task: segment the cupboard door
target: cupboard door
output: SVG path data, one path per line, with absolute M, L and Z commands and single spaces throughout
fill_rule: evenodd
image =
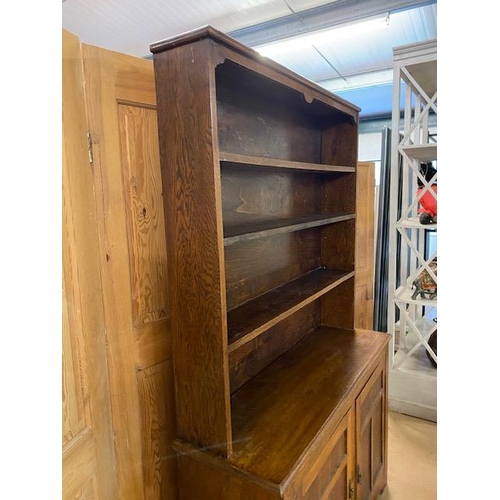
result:
M 329 499 L 344 500 L 351 498 L 349 489 L 352 483 L 352 458 L 354 454 L 354 412 L 351 408 L 342 420 L 333 434 L 309 469 L 304 475 L 302 482 L 303 500 L 325 500 Z
M 386 443 L 387 429 L 386 386 L 386 358 L 379 364 L 356 400 L 356 437 L 357 449 L 356 453 L 357 461 L 356 468 L 357 500 L 369 500 L 375 498 L 385 486 L 387 478 L 387 462 Z

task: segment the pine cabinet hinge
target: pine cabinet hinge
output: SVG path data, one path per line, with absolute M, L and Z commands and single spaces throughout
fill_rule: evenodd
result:
M 93 163 L 93 153 L 92 144 L 92 140 L 90 132 L 87 132 L 88 151 L 89 162 L 92 163 Z
M 353 482 L 351 478 L 349 481 L 349 497 L 348 495 L 349 500 L 354 500 L 354 492 Z

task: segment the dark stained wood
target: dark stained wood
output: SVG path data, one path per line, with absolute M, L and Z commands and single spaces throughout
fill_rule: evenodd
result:
M 233 165 L 264 167 L 268 169 L 272 169 L 295 170 L 321 173 L 332 172 L 354 172 L 356 167 L 341 165 L 336 165 L 300 162 L 289 160 L 282 160 L 275 158 L 262 157 L 245 155 L 225 152 L 220 152 L 220 161 Z
M 341 165 L 356 166 L 358 158 L 358 132 L 356 124 L 352 121 L 347 121 L 335 124 L 336 125 L 324 130 L 322 137 L 322 148 L 321 163 L 339 164 Z
M 315 95 L 319 100 L 312 98 L 311 88 L 297 87 L 292 80 L 284 80 L 275 73 L 265 71 L 266 65 L 249 67 L 249 61 L 242 61 L 237 57 L 239 65 L 233 62 L 234 53 L 220 53 L 220 61 L 227 59 L 216 68 L 219 133 L 220 150 L 227 153 L 272 158 L 308 163 L 340 165 L 355 167 L 355 162 L 344 163 L 335 160 L 340 149 L 352 148 L 350 145 L 338 144 L 332 139 L 327 141 L 330 146 L 328 154 L 322 155 L 323 130 L 332 130 L 337 140 L 344 130 L 344 124 L 348 122 L 356 135 L 357 113 L 352 114 L 345 108 L 339 109 L 333 101 L 323 102 L 323 96 Z M 335 132 L 340 125 L 339 133 Z M 354 148 L 357 154 L 357 143 Z
M 290 348 L 320 324 L 320 303 L 316 301 L 301 309 L 252 340 L 232 351 L 229 356 L 229 365 L 231 385 L 231 394 Z
M 353 451 L 348 448 L 349 443 L 350 421 L 348 413 L 342 420 L 335 431 L 326 443 L 312 466 L 303 476 L 302 483 L 302 488 L 303 498 L 313 500 L 323 498 L 324 493 L 328 494 L 334 487 L 337 482 L 345 483 L 347 477 L 348 455 Z M 343 493 L 347 493 L 347 487 Z
M 339 412 L 343 417 L 352 401 L 348 400 L 353 397 L 357 384 L 364 384 L 373 366 L 373 361 L 386 349 L 389 335 L 376 332 L 340 330 L 321 327 L 302 340 L 255 377 L 232 396 L 233 434 L 233 454 L 230 461 L 261 478 L 278 483 L 282 482 L 332 414 Z
M 317 227 L 344 221 L 355 218 L 354 214 L 341 215 L 323 214 L 317 215 L 312 215 L 295 217 L 287 219 L 275 219 L 267 221 L 262 221 L 226 227 L 225 230 L 224 245 L 227 246 L 237 242 L 265 237 Z
M 227 308 L 232 309 L 237 306 L 299 277 L 320 266 L 320 232 L 318 228 L 278 235 L 271 237 L 246 241 L 225 247 L 226 280 L 227 298 Z
M 324 181 L 322 184 L 322 209 L 324 212 L 343 213 L 354 213 L 356 210 L 356 174 L 352 173 L 346 173 L 342 175 L 330 176 L 324 177 Z
M 205 39 L 191 45 L 155 54 L 155 70 L 159 139 L 165 211 L 166 238 L 169 246 L 168 266 L 174 357 L 174 373 L 178 380 L 190 381 L 176 385 L 177 428 L 179 436 L 201 446 L 211 446 L 224 456 L 231 453 L 231 428 L 229 402 L 229 377 L 225 366 L 227 338 L 225 316 L 225 300 L 221 208 L 221 201 L 217 141 L 211 141 L 217 130 L 214 109 L 214 76 L 210 56 L 210 41 Z
M 194 30 L 150 44 L 150 50 L 153 54 L 169 50 L 180 45 L 188 44 L 206 37 L 217 42 L 221 53 L 227 52 L 232 55 L 232 59 L 252 67 L 257 67 L 260 72 L 279 81 L 285 81 L 290 86 L 296 88 L 307 96 L 309 103 L 313 98 L 323 100 L 335 108 L 339 109 L 357 119 L 360 108 L 328 91 L 323 87 L 303 77 L 266 57 L 261 56 L 258 52 L 210 26 L 204 26 Z
M 354 314 L 355 298 L 354 294 L 355 282 L 354 278 L 345 281 L 325 295 L 321 296 L 321 324 L 332 327 L 350 329 L 355 328 L 354 321 Z
M 355 268 L 355 220 L 347 220 L 337 224 L 321 227 L 321 256 L 322 264 L 328 267 L 332 267 L 337 269 L 352 270 Z
M 347 499 L 355 474 L 357 440 L 366 438 L 358 430 L 359 414 L 364 412 L 378 431 L 370 434 L 370 466 L 375 470 L 385 471 L 384 416 L 386 402 L 375 389 L 357 406 L 357 398 L 376 369 L 385 362 L 389 335 L 354 328 L 354 313 L 357 133 L 359 109 L 208 26 L 152 45 L 157 81 L 159 128 L 164 188 L 170 202 L 165 202 L 169 262 L 174 368 L 179 439 L 173 447 L 178 454 L 180 496 L 184 499 L 223 500 L 300 500 L 326 498 Z
M 339 483 L 343 483 L 347 475 L 347 479 L 354 478 L 355 464 L 355 410 L 350 404 L 351 397 L 347 397 L 346 404 L 341 404 L 340 408 L 330 415 L 330 417 L 305 451 L 290 473 L 281 484 L 284 499 L 302 499 L 315 500 L 319 498 L 332 498 L 327 494 L 333 490 L 338 494 L 340 499 L 345 497 L 339 494 Z M 341 463 L 333 464 L 329 474 L 326 469 L 329 457 L 340 437 L 347 429 L 347 459 L 345 467 L 338 467 Z M 328 476 L 330 480 L 326 490 L 314 496 L 318 492 L 311 491 L 310 485 L 314 484 L 315 478 L 324 467 L 323 475 Z M 362 377 L 359 382 L 353 388 L 353 393 L 365 384 L 366 377 Z M 309 488 L 309 493 L 306 497 L 306 489 Z
M 229 353 L 245 343 L 255 338 L 263 332 L 289 316 L 299 309 L 307 305 L 354 276 L 353 272 L 349 273 L 324 268 L 320 268 L 281 286 L 228 312 Z
M 386 401 L 387 393 L 386 389 L 387 379 L 387 361 L 385 357 L 383 362 L 378 366 L 356 400 L 356 439 L 358 443 L 357 455 L 357 466 L 361 475 L 357 485 L 357 498 L 361 500 L 371 500 L 387 484 L 387 406 Z
M 223 201 L 223 218 L 226 229 L 235 225 L 264 221 L 309 215 L 316 215 L 320 213 L 321 187 L 322 175 L 307 172 L 301 173 L 294 171 L 272 171 L 268 169 L 231 167 L 225 164 L 221 170 L 221 181 Z
M 248 76 L 243 76 L 236 85 L 226 85 L 219 79 L 217 89 L 217 107 L 219 142 L 221 151 L 252 156 L 262 156 L 305 163 L 321 163 L 321 132 L 309 115 L 297 112 L 292 106 L 276 106 L 275 96 L 259 93 L 257 88 L 248 89 Z M 228 63 L 224 63 L 216 69 L 218 75 Z M 285 92 L 289 90 L 285 87 L 281 86 Z M 278 96 L 278 90 L 273 91 Z
M 179 471 L 179 499 L 209 500 L 275 500 L 281 498 L 279 485 L 266 481 L 254 476 L 209 452 L 201 451 L 194 447 L 179 440 L 174 443 L 174 448 L 178 453 Z
M 302 85 L 300 81 L 293 78 L 289 78 L 287 74 L 290 70 L 281 66 L 273 61 L 269 64 L 269 60 L 257 54 L 257 58 L 253 59 L 246 57 L 237 51 L 222 45 L 218 45 L 216 50 L 221 61 L 229 60 L 240 66 L 261 74 L 267 78 L 293 89 L 300 93 L 305 103 L 312 104 L 312 112 L 317 115 L 324 116 L 325 104 L 330 108 L 329 114 L 336 114 L 338 119 L 342 117 L 351 122 L 358 123 L 358 114 L 360 109 L 336 95 L 325 92 L 323 87 L 318 93 L 317 87 L 309 85 Z

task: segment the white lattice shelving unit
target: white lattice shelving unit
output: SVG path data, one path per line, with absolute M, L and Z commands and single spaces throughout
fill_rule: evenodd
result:
M 429 338 L 437 328 L 437 298 L 413 296 L 412 282 L 425 268 L 437 284 L 437 272 L 431 269 L 430 264 L 437 256 L 437 252 L 426 249 L 426 237 L 429 231 L 437 232 L 437 224 L 423 225 L 419 222 L 418 211 L 420 197 L 427 191 L 432 192 L 430 187 L 434 179 L 427 182 L 419 172 L 420 163 L 431 162 L 437 167 L 437 40 L 423 42 L 394 48 L 394 77 L 392 131 L 390 226 L 390 249 L 388 327 L 392 337 L 392 355 L 389 382 L 389 405 L 391 409 L 422 418 L 437 421 L 437 369 L 430 360 L 429 355 L 437 364 L 437 356 L 428 344 Z M 417 178 L 424 182 L 424 191 L 417 196 Z

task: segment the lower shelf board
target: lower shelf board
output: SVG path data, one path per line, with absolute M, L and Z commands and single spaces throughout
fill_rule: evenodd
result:
M 426 349 L 424 346 L 420 346 L 416 351 L 409 356 L 406 355 L 410 350 L 409 348 L 405 349 L 401 348 L 396 351 L 394 355 L 393 366 L 393 370 L 401 371 L 419 376 L 425 376 L 433 378 L 437 378 L 437 369 L 428 358 Z
M 354 277 L 354 271 L 342 271 L 324 268 L 318 268 L 300 277 L 237 307 L 228 312 L 228 325 L 229 353 L 259 335 L 296 311 L 310 303 L 345 281 Z
M 352 396 L 352 389 L 366 377 L 371 364 L 388 346 L 389 334 L 362 330 L 343 330 L 322 326 L 313 331 L 234 394 L 232 400 L 233 453 L 228 460 L 242 469 L 275 484 L 281 484 L 332 414 L 338 411 L 340 419 L 351 403 L 348 398 Z

